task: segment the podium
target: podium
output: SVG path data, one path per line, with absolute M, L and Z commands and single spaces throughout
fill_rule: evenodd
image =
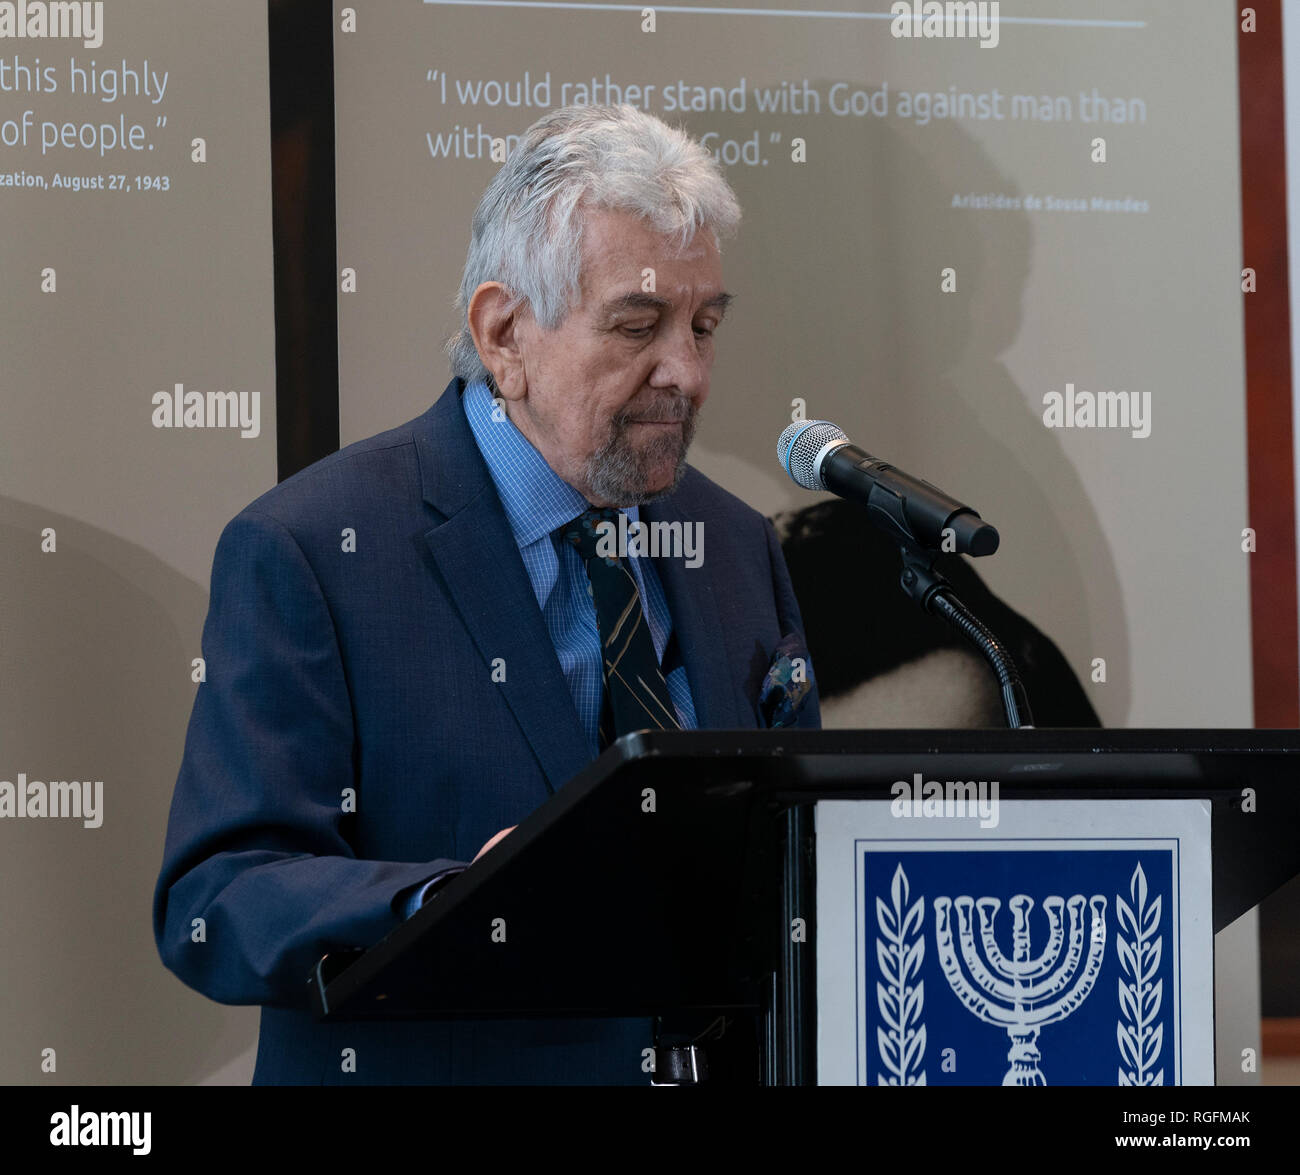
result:
M 1212 931 L 1220 930 L 1300 871 L 1300 730 L 1021 730 L 961 731 L 645 731 L 620 738 L 488 853 L 380 942 L 324 956 L 309 978 L 313 1010 L 320 1019 L 615 1016 L 753 1016 L 761 1027 L 760 1068 L 753 1078 L 767 1084 L 813 1084 L 817 1073 L 817 804 L 847 801 L 896 803 L 905 781 L 993 781 L 996 800 L 1022 822 L 1082 803 L 1084 814 L 1106 803 L 1198 805 L 1208 819 Z M 1113 896 L 1083 894 L 1070 906 L 1067 884 L 1056 907 L 1041 893 L 1037 912 L 1002 910 L 997 898 L 935 898 L 922 912 L 938 930 L 929 954 L 941 954 L 947 928 L 946 970 L 964 970 L 960 957 L 975 943 L 976 976 L 994 1004 L 1033 1003 L 1050 946 L 1076 971 L 1052 997 L 1078 1000 L 1083 973 L 1094 964 L 1097 909 L 1088 932 L 1087 901 Z M 1145 989 L 1134 951 L 1167 964 L 1173 948 L 1119 945 L 1135 909 L 1150 931 L 1162 907 L 1134 871 L 1131 891 L 1114 894 L 1107 949 L 1139 982 L 1138 1032 L 1162 1047 L 1169 1034 L 1140 1024 L 1152 1005 L 1170 996 L 1148 966 Z M 960 816 L 908 823 L 909 838 L 923 825 L 927 836 Z M 1050 852 L 1033 860 L 1050 891 L 1054 858 Z M 1002 977 L 986 976 L 989 946 Z M 973 893 L 986 876 L 982 866 L 969 877 Z M 1180 900 L 1171 893 L 1165 914 L 1172 917 Z M 942 984 L 930 981 L 931 1007 Z

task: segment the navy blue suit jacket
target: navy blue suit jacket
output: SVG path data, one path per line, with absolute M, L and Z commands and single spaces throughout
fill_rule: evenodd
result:
M 207 679 L 198 688 L 173 802 L 154 906 L 155 937 L 163 960 L 185 983 L 219 1002 L 263 1005 L 255 1083 L 642 1083 L 646 1020 L 320 1024 L 308 1012 L 306 979 L 325 952 L 375 943 L 400 921 L 396 898 L 440 869 L 467 862 L 496 831 L 518 823 L 589 761 L 588 745 L 502 505 L 459 403 L 463 384 L 455 379 L 427 413 L 397 428 L 345 448 L 285 481 L 252 503 L 224 529 L 214 557 L 210 606 L 202 637 Z M 642 519 L 703 523 L 704 563 L 689 569 L 680 558 L 656 560 L 701 727 L 751 729 L 763 725 L 756 701 L 776 643 L 803 628 L 775 533 L 762 516 L 691 468 L 673 496 L 642 507 Z M 815 694 L 798 718 L 803 727 L 819 724 Z M 496 657 L 508 667 L 504 683 L 491 680 Z M 355 1049 L 355 1073 L 343 1069 L 344 1049 Z M 345 551 L 345 530 L 355 534 L 355 551 Z

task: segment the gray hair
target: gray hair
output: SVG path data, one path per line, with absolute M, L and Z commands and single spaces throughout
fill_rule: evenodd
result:
M 473 218 L 472 235 L 456 305 L 463 325 L 444 345 L 454 374 L 468 382 L 492 380 L 477 351 L 468 324 L 468 306 L 479 284 L 498 280 L 510 291 L 509 312 L 526 306 L 542 329 L 557 329 L 580 297 L 582 246 L 586 209 L 630 212 L 643 218 L 660 234 L 678 237 L 681 249 L 689 246 L 698 228 L 707 228 L 717 246 L 736 231 L 742 211 L 715 158 L 687 133 L 627 104 L 558 107 L 532 124 L 482 196 Z

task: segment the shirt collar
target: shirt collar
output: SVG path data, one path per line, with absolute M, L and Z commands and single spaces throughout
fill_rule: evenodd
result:
M 583 495 L 552 470 L 540 453 L 507 416 L 503 410 L 496 414 L 492 395 L 485 382 L 480 380 L 467 384 L 462 397 L 463 408 L 477 444 L 486 462 L 519 548 L 523 549 L 575 518 L 592 506 Z M 639 509 L 635 506 L 624 509 L 631 521 L 639 521 Z

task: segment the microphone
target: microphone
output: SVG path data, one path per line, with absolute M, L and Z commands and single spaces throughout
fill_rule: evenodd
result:
M 981 556 L 997 551 L 1000 536 L 995 528 L 982 520 L 975 510 L 954 499 L 926 481 L 910 476 L 853 445 L 846 434 L 831 422 L 801 420 L 786 426 L 777 442 L 778 461 L 796 483 L 813 491 L 825 490 L 864 506 L 872 523 L 898 541 L 916 547 Z M 945 531 L 951 531 L 951 541 L 945 544 Z

